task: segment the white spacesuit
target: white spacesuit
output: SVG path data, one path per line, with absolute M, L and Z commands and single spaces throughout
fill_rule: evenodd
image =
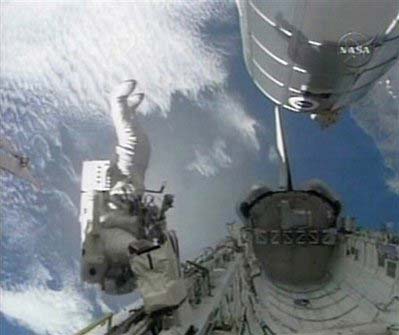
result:
M 111 183 L 116 186 L 114 192 L 118 192 L 123 185 L 127 183 L 129 188 L 134 187 L 138 193 L 142 194 L 144 190 L 144 181 L 150 155 L 150 146 L 148 138 L 146 134 L 136 119 L 136 110 L 141 103 L 144 97 L 144 93 L 133 93 L 136 86 L 136 82 L 132 80 L 123 83 L 114 89 L 111 95 L 111 114 L 115 128 L 118 141 L 116 148 L 116 156 L 117 154 L 116 164 L 117 172 L 113 169 L 114 175 L 111 174 Z
M 177 240 L 174 234 L 166 229 L 165 212 L 173 206 L 173 196 L 169 194 L 164 195 L 162 204 L 158 205 L 152 193 L 160 192 L 145 190 L 145 176 L 150 154 L 150 145 L 146 135 L 136 119 L 136 111 L 144 96 L 142 93 L 135 94 L 136 81 L 130 80 L 119 85 L 111 94 L 111 113 L 118 141 L 116 148 L 116 158 L 114 162 L 104 161 L 96 161 L 84 162 L 82 176 L 81 214 L 80 219 L 82 226 L 82 280 L 91 283 L 98 283 L 105 292 L 111 294 L 122 294 L 131 292 L 138 287 L 142 295 L 147 312 L 177 305 L 185 298 L 185 290 L 181 290 Z

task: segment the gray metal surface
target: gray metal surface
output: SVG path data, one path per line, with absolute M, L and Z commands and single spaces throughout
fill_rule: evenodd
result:
M 275 230 L 282 232 L 292 230 L 285 234 L 291 236 L 291 241 L 295 231 L 321 230 L 335 227 L 336 219 L 336 212 L 331 204 L 316 194 L 297 191 L 290 192 L 276 192 L 262 195 L 249 204 L 248 218 L 247 223 L 249 227 L 253 232 L 253 244 L 254 252 L 267 276 L 276 281 L 287 283 L 307 283 L 322 280 L 326 274 L 332 254 L 333 246 L 320 244 L 303 244 L 303 239 L 296 238 L 294 242 L 285 241 L 279 244 L 265 243 L 264 239 L 260 239 L 261 234 Z
M 244 0 L 238 2 L 244 56 L 247 68 L 256 85 L 271 101 L 292 111 L 324 114 L 338 111 L 367 93 L 379 77 L 387 71 L 397 60 L 399 52 L 399 2 L 395 0 L 368 1 L 288 0 L 284 1 Z
M 355 234 L 350 236 L 342 237 L 333 254 L 333 263 L 329 270 L 329 274 L 324 281 L 313 285 L 284 285 L 272 281 L 266 277 L 255 279 L 257 292 L 264 292 L 260 295 L 265 314 L 277 334 L 294 333 L 313 333 L 328 334 L 340 331 L 344 334 L 388 334 L 386 324 L 397 322 L 399 318 L 399 305 L 394 297 L 398 296 L 399 290 L 398 269 L 393 276 L 389 276 L 387 261 L 378 264 L 378 239 L 371 238 Z M 306 302 L 306 304 L 297 304 L 297 300 Z
M 193 261 L 197 266 L 192 266 L 188 263 L 183 264 L 185 285 L 188 293 L 186 302 L 175 310 L 151 315 L 144 312 L 139 303 L 128 307 L 121 312 L 107 316 L 87 327 L 78 334 L 135 334 L 139 335 L 154 334 L 172 335 L 183 334 L 211 334 L 218 335 L 237 334 L 248 335 L 261 334 L 265 335 L 288 334 L 339 335 L 397 335 L 399 309 L 399 259 L 396 257 L 399 245 L 391 243 L 391 238 L 386 234 L 378 232 L 368 232 L 341 234 L 333 250 L 331 263 L 327 276 L 319 283 L 294 285 L 277 282 L 264 274 L 259 275 L 247 231 L 235 224 L 230 226 L 230 238 L 201 254 Z M 394 250 L 393 257 L 383 254 L 387 249 Z M 391 272 L 392 264 L 396 268 Z

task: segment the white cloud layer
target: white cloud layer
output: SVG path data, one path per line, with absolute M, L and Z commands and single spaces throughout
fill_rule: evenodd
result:
M 217 94 L 215 101 L 210 102 L 208 108 L 212 110 L 216 119 L 224 125 L 233 137 L 241 139 L 251 150 L 259 151 L 260 145 L 257 135 L 257 131 L 260 127 L 260 124 L 253 118 L 247 114 L 241 102 L 235 95 L 229 94 Z
M 277 151 L 275 147 L 275 145 L 274 147 L 273 145 L 269 147 L 268 158 L 271 163 L 277 163 L 279 158 Z
M 43 159 L 37 165 L 43 171 L 50 158 L 46 144 L 39 135 L 29 138 L 34 133 L 50 135 L 52 142 L 59 144 L 58 122 L 61 117 L 57 112 L 67 111 L 78 128 L 82 122 L 90 118 L 92 127 L 107 119 L 108 110 L 107 93 L 120 81 L 132 78 L 136 79 L 147 97 L 143 106 L 143 112 L 159 111 L 164 117 L 168 115 L 174 94 L 179 93 L 194 101 L 205 91 L 215 98 L 210 109 L 228 136 L 238 139 L 252 149 L 259 150 L 259 143 L 256 136 L 257 122 L 246 114 L 242 105 L 237 98 L 233 98 L 224 88 L 228 77 L 225 54 L 205 41 L 200 30 L 210 18 L 225 20 L 228 15 L 227 4 L 216 2 L 141 2 L 99 3 L 95 1 L 80 2 L 5 2 L 1 4 L 0 18 L 1 62 L 1 76 L 9 80 L 6 87 L 2 87 L 2 112 L 9 109 L 17 117 L 2 125 L 1 133 L 14 134 L 23 143 L 34 143 L 44 148 Z M 36 333 L 53 335 L 72 333 L 87 324 L 93 317 L 93 298 L 84 293 L 78 282 L 78 274 L 74 273 L 73 280 L 63 281 L 61 290 L 53 290 L 46 285 L 47 280 L 52 280 L 45 271 L 41 278 L 37 279 L 39 269 L 35 269 L 24 278 L 24 283 L 16 285 L 2 283 L 1 312 L 8 318 L 22 324 Z M 232 165 L 225 139 L 216 138 L 209 153 L 199 149 L 195 152 L 196 158 L 189 168 L 207 176 L 215 175 L 219 169 Z M 38 232 L 27 238 L 28 225 L 26 231 L 21 229 L 10 242 L 15 248 L 26 244 L 29 238 L 33 249 L 36 245 L 46 245 Z M 27 202 L 18 188 L 13 188 L 12 206 Z M 57 263 L 54 270 L 61 277 L 74 269 L 59 268 Z M 97 308 L 105 309 L 100 300 L 95 297 Z M 30 124 L 25 116 L 35 117 Z M 51 236 L 57 241 L 56 231 Z M 57 260 L 66 256 L 57 254 Z M 22 217 L 16 215 L 15 222 Z M 69 115 L 62 115 L 63 121 Z
M 376 85 L 367 97 L 354 106 L 351 110 L 351 114 L 359 125 L 372 137 L 383 157 L 386 165 L 390 172 L 386 178 L 386 182 L 389 188 L 394 192 L 399 194 L 399 67 L 397 63 Z
M 55 291 L 45 287 L 25 285 L 27 286 L 15 288 L 12 290 L 1 289 L 2 302 L 1 307 L 2 312 L 8 317 L 18 321 L 23 325 L 31 329 L 38 334 L 49 334 L 54 335 L 71 334 L 86 326 L 92 319 L 92 308 L 89 302 L 85 298 L 81 296 L 80 292 L 71 287 L 59 291 Z
M 226 153 L 226 143 L 222 140 L 219 139 L 214 142 L 211 149 L 206 152 L 202 150 L 195 150 L 195 157 L 194 161 L 190 163 L 186 168 L 190 171 L 195 171 L 202 175 L 206 177 L 210 177 L 215 176 L 219 172 L 220 168 L 224 168 L 228 167 L 232 164 L 232 160 L 230 156 Z
M 46 282 L 52 280 L 52 276 L 46 267 L 37 260 L 31 264 L 27 270 L 29 274 L 29 282 L 25 284 L 19 284 L 13 285 L 7 288 L 0 288 L 2 300 L 0 305 L 2 313 L 12 321 L 17 321 L 26 327 L 38 334 L 61 335 L 74 333 L 93 321 L 93 315 L 94 305 L 99 306 L 104 312 L 108 311 L 107 306 L 97 299 L 99 294 L 95 293 L 95 304 L 84 295 L 80 286 L 72 269 L 66 268 L 63 274 L 62 288 L 59 290 L 54 290 L 47 287 Z
M 23 81 L 36 82 L 52 89 L 55 94 L 63 95 L 67 91 L 69 96 L 63 97 L 73 106 L 82 106 L 92 104 L 102 107 L 102 111 L 107 110 L 105 95 L 116 84 L 123 80 L 132 78 L 137 79 L 147 96 L 144 113 L 156 106 L 163 114 L 168 113 L 173 93 L 179 92 L 194 98 L 201 90 L 214 88 L 224 84 L 227 75 L 223 54 L 216 49 L 208 46 L 202 38 L 200 29 L 208 19 L 225 11 L 225 5 L 220 3 L 204 2 L 156 2 L 100 3 L 92 1 L 77 3 L 64 2 L 14 3 L 9 2 L 2 4 L 1 17 L 1 69 L 2 75 L 17 77 Z

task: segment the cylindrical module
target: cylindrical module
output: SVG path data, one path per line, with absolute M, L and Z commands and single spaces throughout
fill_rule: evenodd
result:
M 399 55 L 399 0 L 334 1 L 328 0 L 287 0 L 283 1 L 269 0 L 237 0 L 239 11 L 244 56 L 247 68 L 256 85 L 274 103 L 295 112 L 305 112 L 326 116 L 335 114 L 346 106 L 364 96 L 378 79 L 395 63 Z

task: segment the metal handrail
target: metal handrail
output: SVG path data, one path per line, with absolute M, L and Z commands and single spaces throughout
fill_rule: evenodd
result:
M 227 253 L 231 251 L 230 247 L 220 246 L 222 247 L 212 250 L 212 253 L 207 253 L 205 258 L 198 262 L 186 261 L 186 265 L 188 265 L 192 268 L 183 275 L 186 282 L 187 291 L 194 296 L 197 296 L 196 289 L 200 287 L 200 296 L 212 296 L 212 286 L 210 274 L 216 263 L 221 260 L 223 261 L 223 257 L 224 253 L 221 249 L 225 248 Z M 97 327 L 102 327 L 106 325 L 107 329 L 106 330 L 107 332 L 111 331 L 113 326 L 112 319 L 114 315 L 112 312 L 105 315 L 105 316 L 91 324 L 74 335 L 86 335 L 91 334 L 91 331 L 96 330 Z M 148 327 L 152 320 L 150 316 L 136 324 L 132 334 L 143 334 L 147 331 Z
M 108 313 L 102 318 L 94 322 L 85 328 L 81 330 L 77 333 L 74 335 L 83 335 L 87 334 L 99 326 L 104 326 L 104 325 L 107 321 L 107 330 L 110 330 L 112 326 L 112 321 L 113 313 Z

